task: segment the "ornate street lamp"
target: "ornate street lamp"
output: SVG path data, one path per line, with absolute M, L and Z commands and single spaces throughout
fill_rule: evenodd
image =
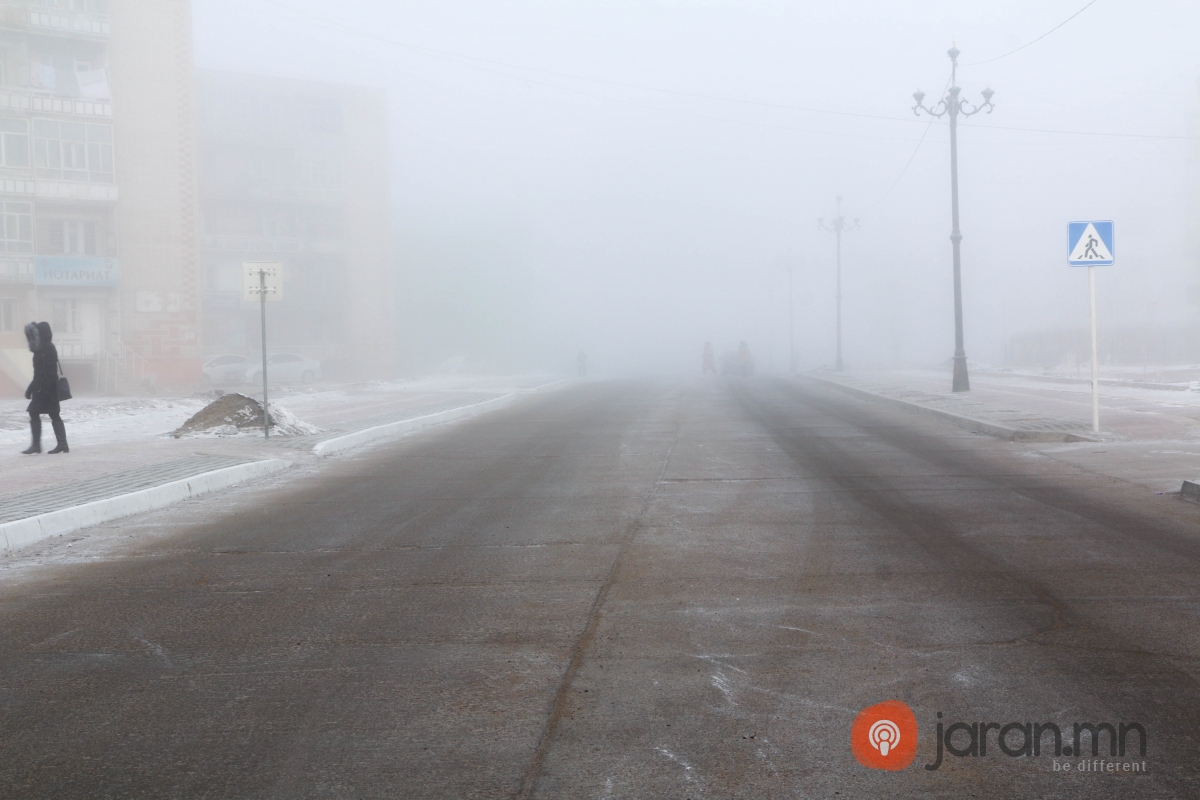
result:
M 952 77 L 946 95 L 931 109 L 923 105 L 924 93 L 919 90 L 912 95 L 917 104 L 912 109 L 918 117 L 921 110 L 936 118 L 948 115 L 950 134 L 952 219 L 953 271 L 955 318 L 955 347 L 952 392 L 969 391 L 969 381 L 963 339 L 963 316 L 962 312 L 960 244 L 962 237 L 959 226 L 957 155 L 957 143 L 956 132 L 958 115 L 969 117 L 987 108 L 989 115 L 994 107 L 991 101 L 994 92 L 988 87 L 981 92 L 984 102 L 977 106 L 969 104 L 960 97 L 960 88 L 955 84 L 958 50 L 953 47 L 947 52 L 952 61 Z
M 859 224 L 859 219 L 855 218 L 852 224 L 847 225 L 846 220 L 841 214 L 841 202 L 842 198 L 839 194 L 836 198 L 837 204 L 837 216 L 831 220 L 831 225 L 825 226 L 823 218 L 818 219 L 818 227 L 823 230 L 835 232 L 837 245 L 836 250 L 836 358 L 835 369 L 839 372 L 843 370 L 842 346 L 842 325 L 841 302 L 842 298 L 841 285 L 841 236 L 844 231 L 854 230 Z

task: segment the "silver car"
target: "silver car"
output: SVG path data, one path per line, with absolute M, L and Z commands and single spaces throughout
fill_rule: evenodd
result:
M 250 364 L 249 358 L 242 355 L 226 354 L 209 358 L 203 365 L 201 381 L 205 386 L 216 385 L 236 385 L 245 382 L 247 368 Z
M 271 384 L 284 383 L 298 383 L 309 384 L 321 378 L 320 362 L 296 354 L 286 353 L 269 354 L 267 361 L 268 378 Z M 253 384 L 262 382 L 262 367 L 261 359 L 252 363 L 248 370 L 247 382 Z

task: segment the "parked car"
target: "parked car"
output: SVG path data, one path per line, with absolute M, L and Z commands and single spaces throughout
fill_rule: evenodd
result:
M 226 354 L 209 358 L 202 366 L 202 382 L 205 386 L 214 385 L 233 385 L 245 382 L 247 369 L 249 365 L 249 358 L 242 355 Z
M 321 378 L 321 367 L 319 362 L 296 354 L 286 353 L 269 354 L 267 361 L 268 378 L 271 384 L 296 382 L 308 384 Z M 247 381 L 252 384 L 262 382 L 262 369 L 261 360 L 252 362 L 247 374 Z

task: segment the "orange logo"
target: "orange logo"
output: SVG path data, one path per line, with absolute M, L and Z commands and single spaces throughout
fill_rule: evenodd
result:
M 855 718 L 851 731 L 851 745 L 853 754 L 860 763 L 869 768 L 896 771 L 904 769 L 914 760 L 917 750 L 918 726 L 914 714 L 904 702 L 889 700 L 862 710 Z

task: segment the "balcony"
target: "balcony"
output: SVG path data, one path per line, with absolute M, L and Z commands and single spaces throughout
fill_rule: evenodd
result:
M 118 200 L 118 190 L 116 184 L 106 183 L 91 183 L 40 179 L 36 181 L 35 195 L 40 199 L 64 199 L 109 202 Z
M 110 33 L 110 24 L 106 15 L 75 13 L 58 11 L 29 9 L 27 19 L 27 26 L 33 31 L 61 34 L 107 37 Z
M 0 258 L 0 281 L 9 282 L 21 282 L 32 283 L 34 278 L 34 263 L 32 259 L 27 260 L 4 258 Z
M 0 90 L 0 110 L 7 110 L 68 115 L 91 119 L 112 119 L 112 103 L 108 100 L 99 100 L 49 96 L 27 90 L 6 88 Z
M 30 196 L 36 194 L 36 184 L 32 179 L 14 178 L 0 175 L 0 194 Z

